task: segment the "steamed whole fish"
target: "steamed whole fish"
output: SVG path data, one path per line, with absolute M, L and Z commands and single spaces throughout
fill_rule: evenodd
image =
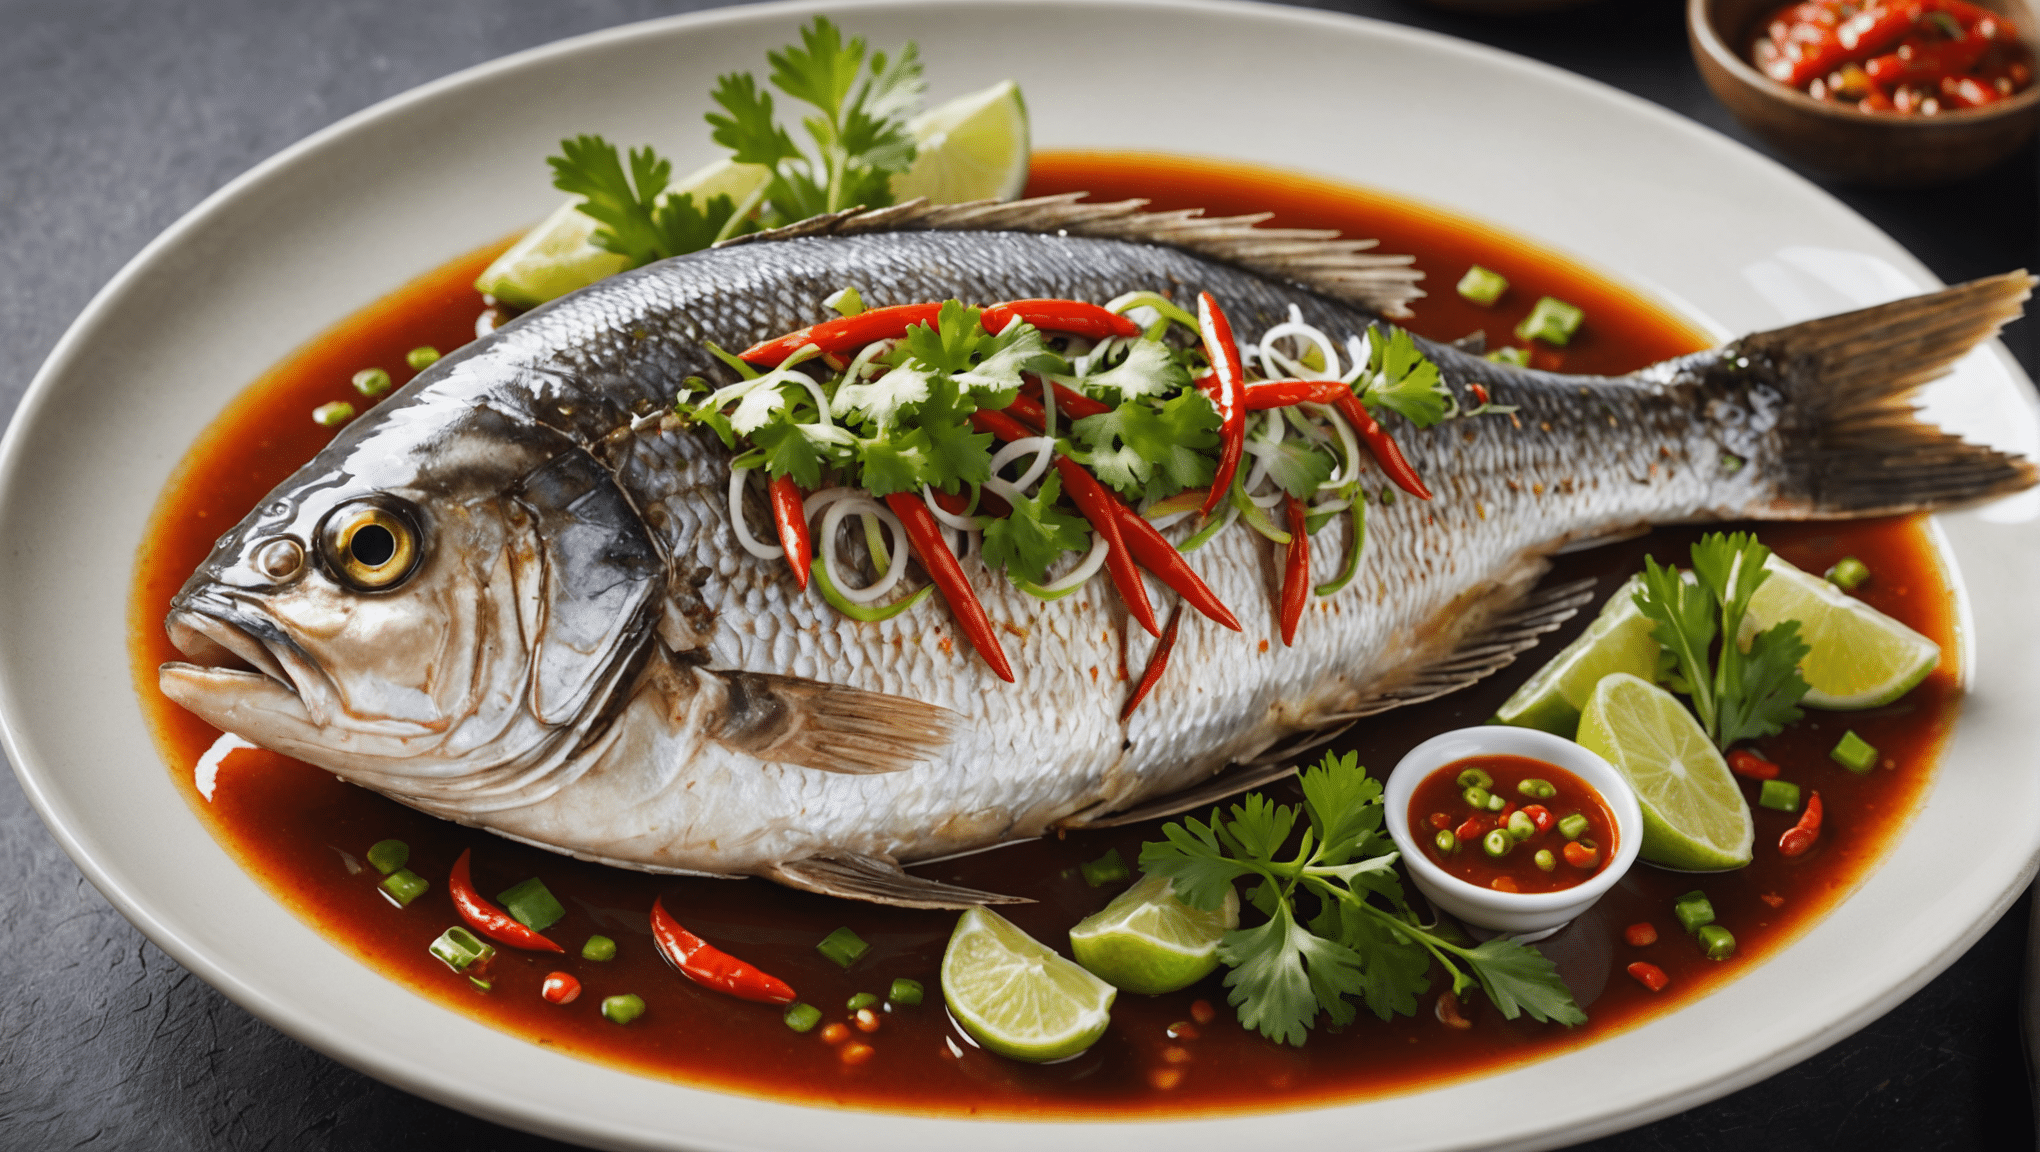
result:
M 739 347 L 820 320 L 822 298 L 854 284 L 869 304 L 1058 297 L 1103 301 L 1135 289 L 1214 294 L 1245 338 L 1300 311 L 1339 342 L 1414 295 L 1406 267 L 1318 235 L 1050 198 L 1016 204 L 843 213 L 623 274 L 548 305 L 446 357 L 344 431 L 226 535 L 173 601 L 166 627 L 186 660 L 161 667 L 162 690 L 213 725 L 439 816 L 582 858 L 657 872 L 763 876 L 806 889 L 911 906 L 954 906 L 1003 898 L 917 878 L 898 866 L 1052 831 L 1174 811 L 1281 773 L 1280 767 L 1212 783 L 1214 774 L 1298 736 L 1466 685 L 1500 667 L 1579 607 L 1578 589 L 1532 591 L 1553 551 L 1655 523 L 1877 515 L 1971 502 L 2030 486 L 2033 466 L 1914 421 L 1907 396 L 2016 314 L 2033 281 L 2022 272 L 1761 335 L 1619 378 L 1570 377 L 1508 367 L 1425 342 L 1453 389 L 1478 381 L 1517 414 L 1398 429 L 1404 448 L 1437 497 L 1373 507 L 1358 579 L 1310 606 L 1294 648 L 1279 642 L 1275 600 L 1279 559 L 1256 533 L 1227 530 L 1190 558 L 1246 631 L 1243 636 L 1186 612 L 1167 676 L 1126 723 L 1119 712 L 1153 646 L 1099 577 L 1079 595 L 1042 603 L 969 561 L 977 590 L 1013 661 L 1016 684 L 995 677 L 935 601 L 881 624 L 855 621 L 737 545 L 729 519 L 729 453 L 709 431 L 667 417 L 683 378 L 734 379 L 702 343 Z M 1343 523 L 1313 538 L 1313 570 L 1336 571 L 1348 546 Z

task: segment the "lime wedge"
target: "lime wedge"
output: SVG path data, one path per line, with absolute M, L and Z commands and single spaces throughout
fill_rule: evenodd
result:
M 1006 919 L 982 907 L 972 907 L 961 915 L 944 954 L 940 975 L 943 993 L 951 1014 L 984 1048 L 1012 1059 L 1046 1063 L 1080 1054 L 1106 1031 L 1116 990 L 1109 984 L 1030 937 Z
M 600 222 L 577 210 L 582 198 L 568 200 L 491 264 L 476 281 L 476 289 L 516 308 L 531 308 L 626 269 L 629 259 L 596 246 L 592 238 Z M 668 187 L 668 194 L 691 193 L 698 204 L 717 195 L 727 195 L 739 205 L 770 177 L 769 167 L 738 163 L 725 159 L 713 162 Z
M 1646 828 L 1639 854 L 1647 861 L 1678 870 L 1715 871 L 1740 868 L 1752 861 L 1754 826 L 1749 808 L 1726 763 L 1693 715 L 1669 692 L 1637 676 L 1617 672 L 1600 680 L 1582 712 L 1577 742 L 1609 761 L 1629 782 L 1639 798 Z
M 959 203 L 982 199 L 1014 199 L 1022 193 L 1029 173 L 1030 135 L 1026 108 L 1019 87 L 1009 79 L 977 93 L 957 98 L 920 114 L 908 125 L 917 142 L 917 155 L 910 170 L 893 179 L 893 193 L 900 202 L 923 196 L 936 203 Z
M 1765 565 L 1770 575 L 1754 594 L 1743 626 L 1744 639 L 1785 619 L 1801 621 L 1801 635 L 1811 649 L 1799 667 L 1811 687 L 1803 702 L 1810 707 L 1832 710 L 1860 710 L 1888 705 L 1921 682 L 1938 666 L 1941 651 L 1935 642 L 1845 592 L 1823 578 L 1807 573 L 1772 555 Z
M 1229 889 L 1222 909 L 1210 913 L 1190 906 L 1176 897 L 1169 879 L 1158 876 L 1146 876 L 1099 911 L 1081 921 L 1069 931 L 1076 962 L 1121 990 L 1144 994 L 1159 994 L 1184 988 L 1213 971 L 1218 964 L 1217 947 L 1226 932 L 1238 926 L 1238 897 Z
M 1602 677 L 1621 671 L 1647 679 L 1654 678 L 1660 649 L 1650 620 L 1639 612 L 1633 599 L 1642 579 L 1634 576 L 1607 600 L 1590 626 L 1542 667 L 1498 709 L 1494 722 L 1543 730 L 1572 739 L 1579 722 L 1581 709 Z

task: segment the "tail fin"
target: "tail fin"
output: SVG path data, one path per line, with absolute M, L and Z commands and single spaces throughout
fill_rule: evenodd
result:
M 1972 503 L 2026 489 L 2037 481 L 2034 462 L 1959 439 L 1917 419 L 1912 401 L 1920 386 L 1946 373 L 1954 361 L 2018 316 L 2038 280 L 2022 270 L 1966 283 L 1941 291 L 1749 336 L 1727 349 L 1730 363 L 1742 356 L 1784 392 L 1801 447 L 1790 454 L 1796 474 L 1787 482 L 1788 496 L 1811 503 L 1816 516 L 1853 516 L 1905 512 Z

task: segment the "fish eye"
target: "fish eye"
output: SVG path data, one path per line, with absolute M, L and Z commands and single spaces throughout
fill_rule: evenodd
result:
M 345 583 L 361 591 L 383 591 L 397 586 L 412 572 L 420 553 L 419 535 L 409 515 L 385 501 L 360 501 L 341 506 L 329 514 L 321 534 L 321 547 L 328 566 Z

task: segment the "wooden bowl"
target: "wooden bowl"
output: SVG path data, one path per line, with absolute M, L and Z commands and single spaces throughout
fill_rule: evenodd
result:
M 1692 54 L 1708 87 L 1739 122 L 1787 156 L 1847 181 L 1881 186 L 1914 187 L 1950 183 L 1985 171 L 2021 147 L 2040 127 L 2040 83 L 1988 107 L 1950 111 L 1931 116 L 1867 113 L 1853 107 L 1823 102 L 1762 75 L 1745 55 L 1761 31 L 1761 23 L 1783 0 L 1688 0 L 1687 24 Z M 2022 0 L 1976 0 L 2010 18 L 2024 40 L 2040 54 L 2035 25 L 2040 14 Z

